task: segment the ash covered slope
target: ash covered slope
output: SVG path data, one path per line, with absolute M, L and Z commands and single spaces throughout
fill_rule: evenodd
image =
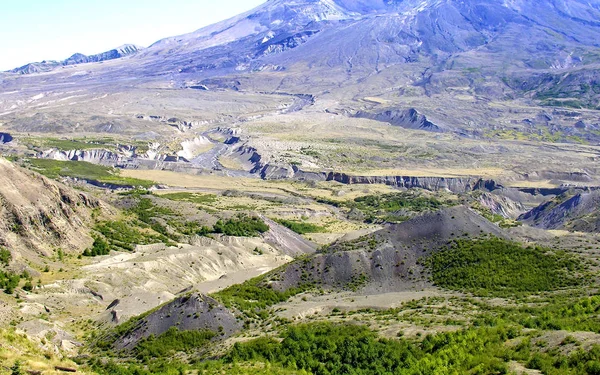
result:
M 464 58 L 474 63 L 485 56 L 487 65 L 497 65 L 499 56 L 503 62 L 509 61 L 515 67 L 549 68 L 560 65 L 576 66 L 586 63 L 574 47 L 597 47 L 600 39 L 600 13 L 597 2 L 555 0 L 551 1 L 519 1 L 481 0 L 459 1 L 408 0 L 404 1 L 299 0 L 291 1 L 272 0 L 245 14 L 187 35 L 161 40 L 144 52 L 144 56 L 164 56 L 172 62 L 178 62 L 183 72 L 196 72 L 219 69 L 232 70 L 258 69 L 267 65 L 288 68 L 296 62 L 307 62 L 313 67 L 339 67 L 350 70 L 378 71 L 390 64 L 409 63 L 426 59 L 438 64 L 441 69 L 453 68 L 446 60 L 455 54 L 474 51 Z M 196 58 L 192 61 L 178 60 L 183 56 Z M 525 40 L 519 35 L 530 35 Z
M 430 286 L 425 271 L 420 263 L 419 259 L 447 245 L 448 241 L 459 238 L 475 238 L 486 235 L 491 235 L 502 238 L 508 238 L 504 231 L 467 207 L 459 206 L 445 209 L 435 212 L 427 213 L 403 223 L 392 225 L 373 234 L 354 241 L 335 244 L 322 252 L 311 257 L 294 262 L 272 277 L 270 284 L 275 288 L 281 291 L 307 283 L 314 283 L 334 288 L 357 288 L 366 293 L 375 293 L 410 290 Z
M 91 243 L 88 224 L 90 220 L 92 209 L 100 207 L 101 203 L 96 199 L 51 180 L 16 166 L 5 159 L 0 158 L 0 245 L 10 249 L 16 262 L 24 259 L 31 261 L 42 255 L 47 256 L 52 255 L 55 248 L 61 248 L 65 251 L 78 251 Z
M 205 330 L 221 334 L 220 338 L 225 338 L 239 331 L 242 326 L 233 313 L 228 310 L 214 299 L 200 294 L 193 294 L 180 297 L 166 304 L 155 311 L 143 317 L 127 332 L 116 340 L 115 347 L 119 349 L 132 349 L 139 341 L 152 335 L 159 336 L 164 333 L 172 327 L 176 327 L 181 331 Z
M 520 217 L 519 219 L 533 226 L 545 229 L 566 229 L 587 232 L 596 233 L 600 231 L 600 189 L 595 191 L 567 193 L 560 196 L 533 209 Z

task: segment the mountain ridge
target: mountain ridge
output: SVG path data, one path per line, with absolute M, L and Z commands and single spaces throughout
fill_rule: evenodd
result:
M 9 73 L 26 74 L 41 73 L 51 71 L 60 67 L 79 64 L 84 64 L 94 62 L 99 62 L 121 58 L 127 56 L 133 55 L 144 49 L 144 47 L 132 44 L 125 44 L 107 51 L 91 55 L 87 55 L 80 53 L 75 53 L 68 58 L 60 61 L 48 60 L 44 60 L 40 62 L 32 62 L 8 71 Z

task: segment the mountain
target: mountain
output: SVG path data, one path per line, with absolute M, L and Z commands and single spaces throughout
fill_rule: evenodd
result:
M 131 44 L 126 44 L 111 50 L 97 54 L 88 56 L 80 53 L 76 53 L 64 60 L 60 61 L 45 61 L 27 64 L 21 67 L 10 70 L 11 73 L 24 74 L 30 74 L 50 71 L 58 68 L 64 66 L 88 63 L 93 62 L 98 62 L 116 59 L 138 53 L 144 48 L 142 47 Z
M 153 69 L 153 73 L 171 71 L 170 63 L 177 64 L 178 72 L 200 72 L 219 69 L 234 71 L 256 70 L 266 65 L 290 68 L 292 63 L 307 62 L 313 67 L 340 67 L 351 72 L 358 69 L 377 72 L 393 64 L 415 63 L 424 60 L 436 65 L 432 72 L 468 67 L 474 63 L 483 68 L 482 57 L 491 69 L 508 62 L 509 68 L 556 69 L 578 67 L 598 62 L 598 58 L 585 53 L 587 48 L 600 47 L 600 2 L 578 0 L 526 1 L 474 0 L 465 1 L 447 0 L 361 1 L 339 0 L 271 0 L 249 12 L 191 33 L 158 41 L 137 57 Z M 140 47 L 127 45 L 98 55 L 86 56 L 77 53 L 65 61 L 42 63 L 41 67 L 52 64 L 66 65 L 112 59 L 138 52 Z M 25 66 L 12 72 L 34 72 L 38 70 Z
M 181 71 L 196 71 L 219 68 L 246 70 L 254 66 L 268 64 L 289 67 L 291 62 L 305 61 L 313 66 L 342 67 L 347 70 L 360 69 L 378 71 L 390 64 L 403 64 L 426 59 L 438 64 L 437 69 L 449 69 L 465 58 L 464 64 L 485 56 L 501 56 L 493 66 L 510 58 L 512 67 L 547 68 L 580 66 L 592 62 L 574 48 L 597 47 L 600 34 L 598 2 L 576 1 L 514 1 L 510 2 L 494 0 L 447 1 L 381 1 L 369 2 L 318 0 L 288 1 L 272 0 L 248 13 L 184 36 L 162 40 L 154 44 L 144 55 L 149 56 L 164 55 L 174 59 L 181 55 L 200 59 L 180 66 Z M 451 55 L 467 52 L 474 56 L 463 56 L 457 61 L 448 61 Z M 284 56 L 271 56 L 298 48 L 297 53 L 290 52 Z M 517 35 L 530 35 L 524 41 Z M 195 54 L 204 50 L 202 57 Z

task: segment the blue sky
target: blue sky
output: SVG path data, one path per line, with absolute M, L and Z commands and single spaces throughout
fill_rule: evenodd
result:
M 35 61 L 64 59 L 75 53 L 93 54 L 105 51 L 126 43 L 132 43 L 147 46 L 162 38 L 187 33 L 251 9 L 266 1 L 264 0 L 86 0 L 44 0 L 10 1 L 6 0 L 0 6 L 0 70 L 6 70 Z

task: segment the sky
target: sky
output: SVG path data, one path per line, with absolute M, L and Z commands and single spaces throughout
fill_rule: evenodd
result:
M 88 55 L 103 52 L 128 43 L 140 45 L 146 47 L 162 38 L 188 33 L 210 24 L 226 19 L 251 9 L 265 2 L 265 0 L 74 0 L 38 0 L 18 1 L 2 0 L 0 7 L 0 72 L 27 64 L 44 60 L 64 60 L 76 52 Z

